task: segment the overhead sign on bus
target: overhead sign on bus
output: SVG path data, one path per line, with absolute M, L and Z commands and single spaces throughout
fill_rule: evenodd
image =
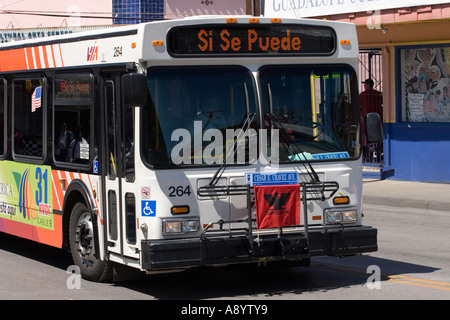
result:
M 217 55 L 325 55 L 330 55 L 334 53 L 336 45 L 336 36 L 333 30 L 329 27 L 305 25 L 230 25 L 225 25 L 183 26 L 171 29 L 168 34 L 169 52 L 174 56 L 183 56 L 190 55 L 194 56 Z

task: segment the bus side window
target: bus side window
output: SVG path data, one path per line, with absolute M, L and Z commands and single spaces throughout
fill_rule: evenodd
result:
M 75 164 L 80 165 L 88 165 L 93 158 L 95 152 L 93 145 L 94 136 L 91 132 L 93 128 L 93 76 L 89 73 L 55 74 L 53 104 L 54 104 L 53 129 L 54 133 L 53 144 L 54 156 L 55 162 L 61 165 Z
M 136 206 L 136 202 L 135 195 L 129 192 L 125 194 L 125 207 L 126 213 L 125 211 L 126 219 L 126 238 L 128 243 L 131 244 L 136 244 L 136 209 L 135 211 Z
M 134 108 L 125 108 L 124 125 L 124 141 L 123 139 L 125 153 L 124 154 L 125 160 L 124 158 L 125 168 L 125 175 L 126 181 L 133 182 L 135 179 L 134 156 L 135 155 L 134 138 Z
M 110 180 L 114 180 L 117 175 L 116 163 L 117 159 L 116 140 L 116 112 L 114 82 L 110 80 L 106 80 L 104 88 L 104 97 L 106 109 L 107 119 L 107 147 L 106 145 L 108 162 L 107 169 L 107 174 Z
M 43 118 L 45 109 L 46 94 L 46 82 L 44 78 L 20 78 L 13 81 L 13 125 L 14 129 L 13 150 L 13 155 L 31 157 L 42 159 L 44 152 L 43 150 L 44 146 L 43 142 L 44 134 Z

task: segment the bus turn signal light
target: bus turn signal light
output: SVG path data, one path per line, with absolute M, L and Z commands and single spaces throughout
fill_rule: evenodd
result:
M 336 205 L 344 205 L 349 204 L 350 201 L 348 196 L 340 196 L 338 197 L 334 197 L 333 200 L 333 204 Z
M 171 208 L 171 212 L 173 215 L 184 214 L 188 214 L 190 211 L 190 209 L 188 205 L 184 205 L 180 206 L 174 206 Z

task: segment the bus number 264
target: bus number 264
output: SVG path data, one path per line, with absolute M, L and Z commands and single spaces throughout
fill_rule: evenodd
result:
M 191 193 L 190 187 L 189 185 L 187 186 L 171 186 L 167 189 L 169 189 L 169 197 L 174 197 L 179 196 L 190 195 Z

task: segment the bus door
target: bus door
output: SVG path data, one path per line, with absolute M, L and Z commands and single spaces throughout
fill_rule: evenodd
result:
M 136 200 L 134 190 L 135 186 L 134 181 L 135 177 L 134 166 L 134 121 L 133 117 L 134 109 L 130 108 L 121 108 L 120 79 L 120 75 L 114 77 L 104 78 L 104 94 L 105 112 L 104 116 L 105 126 L 105 160 L 107 164 L 105 180 L 106 209 L 107 219 L 106 227 L 107 231 L 107 241 L 108 251 L 129 257 L 138 258 L 137 237 L 136 208 Z

